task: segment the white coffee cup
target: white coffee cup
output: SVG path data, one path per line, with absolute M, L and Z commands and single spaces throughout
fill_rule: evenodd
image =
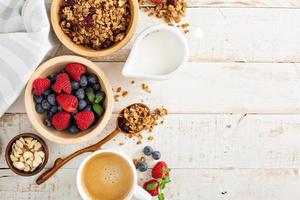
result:
M 129 192 L 124 200 L 136 199 L 139 200 L 151 200 L 152 198 L 150 194 L 141 187 L 137 185 L 137 172 L 135 167 L 132 161 L 126 154 L 121 151 L 117 150 L 112 150 L 107 149 L 103 150 L 99 150 L 93 153 L 86 158 L 84 160 L 80 165 L 80 166 L 77 172 L 77 176 L 76 180 L 77 188 L 79 192 L 82 199 L 85 200 L 90 200 L 90 199 L 86 193 L 83 188 L 82 181 L 82 172 L 85 165 L 90 159 L 96 155 L 98 155 L 104 153 L 114 153 L 120 156 L 126 160 L 130 167 L 133 173 L 133 183 L 130 192 Z

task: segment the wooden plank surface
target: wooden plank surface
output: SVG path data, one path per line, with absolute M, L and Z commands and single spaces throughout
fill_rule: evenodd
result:
M 187 17 L 183 20 L 191 24 L 191 30 L 201 27 L 204 37 L 201 39 L 197 39 L 191 34 L 187 34 L 190 46 L 190 61 L 213 62 L 296 62 L 300 62 L 300 23 L 298 19 L 300 18 L 300 9 L 281 9 L 249 8 L 190 8 L 187 12 Z M 133 38 L 130 43 L 121 50 L 109 56 L 92 59 L 95 61 L 125 61 L 132 46 Z M 161 21 L 152 17 L 147 16 L 141 11 L 137 30 L 137 34 L 146 28 L 152 25 L 161 23 Z M 72 52 L 62 46 L 56 55 L 72 54 Z
M 299 69 L 300 65 L 291 63 L 203 63 L 198 62 L 188 63 L 184 70 L 182 71 L 172 79 L 167 81 L 138 81 L 133 85 L 130 83 L 131 79 L 124 78 L 121 74 L 121 70 L 124 63 L 120 62 L 104 62 L 97 65 L 102 68 L 109 78 L 114 88 L 120 86 L 125 90 L 129 90 L 129 95 L 124 98 L 120 98 L 120 102 L 115 104 L 114 112 L 116 113 L 129 104 L 143 100 L 152 107 L 167 106 L 171 113 L 299 113 L 300 103 L 300 97 L 299 93 L 300 89 Z M 10 113 L 25 113 L 23 99 L 22 95 L 12 107 L 7 111 Z M 141 89 L 141 82 L 147 83 L 153 93 L 149 94 Z
M 131 139 L 125 138 L 122 134 L 117 137 L 115 141 L 110 142 L 103 147 L 108 148 L 118 148 L 127 153 L 133 158 L 141 157 L 142 147 L 148 144 L 161 151 L 164 159 L 174 168 L 180 168 L 184 169 L 193 168 L 209 169 L 222 168 L 254 169 L 259 168 L 300 168 L 300 145 L 299 147 L 300 136 L 299 132 L 300 126 L 300 120 L 299 115 L 241 115 L 243 114 L 225 115 L 172 114 L 167 116 L 164 124 L 156 128 L 153 133 L 144 133 L 144 141 L 142 145 L 135 145 L 136 141 Z M 11 138 L 20 133 L 25 132 L 36 132 L 32 127 L 25 114 L 10 114 L 4 116 L 0 122 L 1 153 L 0 168 L 6 168 L 7 166 L 4 160 L 4 155 L 5 147 Z M 93 144 L 97 140 L 93 140 L 79 145 L 60 145 L 48 142 L 50 150 L 50 161 L 48 166 L 51 166 L 55 159 L 60 156 L 65 156 L 89 144 Z M 106 128 L 97 138 L 102 138 L 114 129 L 116 115 L 113 116 Z M 67 165 L 66 168 L 76 168 L 85 156 L 81 156 Z M 147 137 L 151 135 L 155 137 L 154 141 L 147 141 Z M 149 158 L 149 164 L 151 165 L 155 162 Z M 125 142 L 123 146 L 117 145 L 121 142 Z
M 300 178 L 299 173 L 299 169 L 246 169 L 242 170 L 210 169 L 172 169 L 172 180 L 165 192 L 167 200 L 181 200 L 185 199 L 192 200 L 242 200 L 251 200 L 255 199 L 274 200 L 297 199 L 300 194 L 299 185 Z M 56 199 L 71 200 L 80 199 L 75 185 L 76 169 L 64 169 L 60 171 L 51 179 L 43 185 L 38 186 L 33 183 L 36 177 L 22 178 L 15 175 L 9 170 L 0 170 L 0 191 L 1 199 L 10 200 L 29 200 L 58 200 Z

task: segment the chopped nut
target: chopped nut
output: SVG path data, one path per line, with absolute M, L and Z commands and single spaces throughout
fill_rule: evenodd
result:
M 128 91 L 123 91 L 122 96 L 123 97 L 127 96 L 128 95 Z
M 147 139 L 150 141 L 154 139 L 154 137 L 153 136 L 149 136 Z
M 124 142 L 120 142 L 119 145 L 120 146 L 124 145 L 125 143 Z
M 118 87 L 116 91 L 117 93 L 121 92 L 122 88 L 120 87 Z
M 143 82 L 141 86 L 142 88 L 145 92 L 151 93 L 150 88 L 149 90 L 149 86 L 144 83 Z
M 133 80 L 132 79 L 131 84 L 134 84 L 136 82 Z
M 190 26 L 189 25 L 188 23 L 183 23 L 185 24 L 181 24 L 181 28 L 184 29 Z
M 190 30 L 185 30 L 184 33 L 186 34 L 190 32 Z
M 13 143 L 11 152 L 10 156 L 10 160 L 11 160 L 14 167 L 19 170 L 27 172 L 33 171 L 44 162 L 45 157 L 45 153 L 42 150 L 43 148 L 40 142 L 30 137 L 23 138 L 21 137 Z

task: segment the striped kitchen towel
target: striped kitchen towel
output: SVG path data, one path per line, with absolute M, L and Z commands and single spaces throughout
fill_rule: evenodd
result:
M 48 53 L 53 45 L 52 45 L 50 33 L 50 26 L 43 0 L 0 0 L 0 117 L 18 97 L 33 72 L 39 64 Z

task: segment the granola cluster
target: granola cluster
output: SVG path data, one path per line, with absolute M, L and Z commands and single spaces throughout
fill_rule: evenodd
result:
M 186 12 L 187 4 L 186 0 L 139 0 L 139 5 L 142 6 L 146 4 L 154 5 L 154 7 L 150 6 L 148 6 L 144 7 L 144 11 L 149 14 L 147 15 L 150 16 L 155 16 L 158 18 L 163 18 L 167 24 L 172 25 L 174 25 L 174 23 L 178 23 L 180 22 L 182 17 L 186 16 Z
M 60 13 L 60 25 L 64 33 L 68 35 L 72 40 L 76 44 L 85 46 L 96 50 L 109 48 L 114 44 L 122 40 L 126 35 L 126 31 L 130 23 L 130 6 L 128 0 L 62 0 L 61 4 Z
M 146 107 L 142 105 L 144 104 L 135 104 L 125 109 L 124 110 L 121 114 L 119 124 L 120 128 L 126 133 L 136 133 L 140 132 L 144 130 L 151 132 L 156 125 L 157 125 L 160 118 L 164 116 L 168 113 L 166 109 L 165 108 L 161 108 L 155 109 L 151 114 L 151 111 Z

